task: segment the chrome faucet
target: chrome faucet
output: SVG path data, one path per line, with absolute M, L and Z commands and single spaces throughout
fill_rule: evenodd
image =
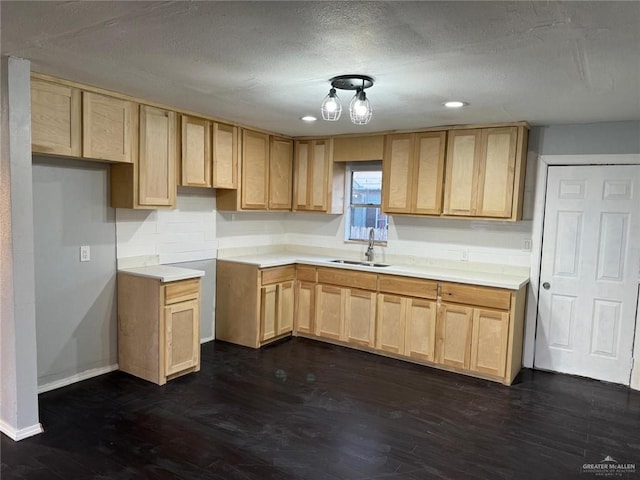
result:
M 375 236 L 374 228 L 371 228 L 369 232 L 369 241 L 367 250 L 365 254 L 365 257 L 367 261 L 372 262 L 373 260 L 374 253 L 373 249 L 374 245 L 374 234 Z

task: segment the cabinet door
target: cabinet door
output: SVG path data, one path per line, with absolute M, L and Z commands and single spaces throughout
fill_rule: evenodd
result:
M 261 288 L 260 324 L 260 339 L 262 342 L 273 338 L 277 335 L 277 320 L 278 312 L 277 285 L 269 285 Z
M 328 191 L 331 162 L 330 140 L 314 140 L 312 143 L 312 148 L 309 185 L 310 195 L 310 204 L 308 209 L 314 211 L 327 211 L 328 207 L 329 189 Z
M 442 211 L 442 188 L 444 172 L 445 150 L 446 132 L 427 132 L 415 134 L 415 156 L 412 176 L 413 184 L 411 204 L 413 213 L 422 214 L 439 215 Z
M 244 130 L 242 144 L 242 172 L 241 205 L 243 209 L 266 210 L 268 201 L 268 180 L 269 151 L 270 147 L 269 142 L 269 135 L 249 130 Z
M 346 293 L 345 314 L 345 321 L 346 341 L 352 344 L 373 347 L 375 340 L 376 294 L 372 292 L 357 290 L 351 290 Z
M 289 281 L 277 285 L 277 309 L 276 334 L 281 335 L 292 332 L 294 319 L 294 281 Z
M 165 375 L 168 376 L 199 365 L 200 346 L 199 329 L 200 317 L 198 299 L 171 305 L 165 307 Z
M 138 168 L 138 204 L 146 206 L 171 206 L 175 204 L 176 190 L 176 181 L 175 177 L 176 165 L 176 116 L 175 112 L 160 109 L 144 105 L 140 105 L 140 146 Z
M 237 135 L 237 127 L 213 122 L 212 147 L 213 187 L 225 189 L 237 189 L 237 177 L 238 167 L 237 160 L 238 154 Z
M 211 141 L 210 122 L 204 119 L 183 115 L 181 118 L 181 185 L 185 186 L 206 187 L 212 187 L 211 170 Z
M 83 92 L 83 106 L 82 110 L 83 126 L 83 156 L 85 157 L 123 163 L 133 163 L 137 142 L 137 121 L 136 108 L 132 102 L 89 92 Z
M 505 372 L 509 323 L 509 312 L 475 308 L 473 314 L 473 323 L 471 347 L 471 360 L 470 367 L 472 371 L 493 375 L 499 377 L 503 377 Z
M 404 355 L 421 360 L 433 362 L 435 358 L 436 332 L 436 318 L 437 306 L 436 302 L 412 298 L 408 298 L 406 310 L 406 333 Z
M 311 141 L 296 141 L 294 155 L 294 199 L 293 206 L 295 210 L 307 210 L 310 204 L 309 195 L 309 176 L 311 150 Z
M 378 308 L 375 346 L 379 350 L 400 354 L 404 353 L 406 306 L 406 299 L 392 295 L 380 294 L 378 297 Z
M 446 174 L 443 213 L 447 215 L 455 215 L 472 216 L 476 215 L 481 135 L 481 130 L 475 129 L 473 130 L 454 130 L 449 132 L 449 136 L 446 161 Z
M 78 157 L 82 156 L 81 129 L 81 94 L 79 89 L 35 79 L 31 79 L 31 120 L 32 152 L 37 153 L 51 154 Z
M 314 334 L 315 291 L 316 283 L 301 282 L 297 282 L 296 301 L 295 328 L 296 332 Z
M 292 200 L 292 182 L 293 142 L 287 139 L 272 137 L 269 168 L 269 191 L 268 208 L 271 210 L 291 210 Z
M 387 213 L 411 213 L 412 191 L 412 162 L 414 150 L 414 134 L 398 134 L 396 135 L 387 135 L 385 141 L 385 151 L 383 159 L 383 211 Z
M 343 336 L 344 314 L 344 310 L 345 296 L 342 288 L 325 285 L 317 285 L 316 290 L 316 302 L 315 333 L 317 336 L 324 337 L 336 340 L 340 340 Z
M 491 128 L 482 130 L 478 186 L 478 197 L 477 216 L 507 218 L 511 217 L 513 201 L 517 135 L 517 127 L 507 127 L 503 128 Z
M 473 313 L 473 309 L 469 307 L 465 307 L 456 305 L 442 304 L 439 310 L 437 329 L 437 343 L 436 358 L 437 362 L 442 364 L 461 368 L 468 369 L 470 364 L 471 329 Z

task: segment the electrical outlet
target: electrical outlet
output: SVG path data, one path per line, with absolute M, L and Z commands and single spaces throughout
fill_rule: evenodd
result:
M 530 239 L 525 239 L 523 242 L 523 251 L 530 252 L 532 248 L 532 240 Z
M 461 260 L 467 262 L 469 258 L 469 253 L 468 249 L 463 249 L 461 253 Z
M 80 261 L 82 262 L 86 262 L 90 261 L 90 246 L 86 245 L 80 247 Z

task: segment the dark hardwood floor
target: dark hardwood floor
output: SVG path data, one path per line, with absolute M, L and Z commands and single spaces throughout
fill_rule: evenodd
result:
M 1 436 L 1 480 L 20 479 L 246 479 L 393 480 L 452 479 L 580 479 L 601 478 L 581 470 L 584 463 L 598 463 L 609 455 L 621 463 L 636 463 L 638 473 L 625 473 L 621 478 L 640 478 L 640 393 L 623 387 L 564 375 L 525 370 L 510 387 L 300 338 L 256 351 L 216 341 L 202 346 L 202 371 L 174 380 L 162 388 L 118 371 L 40 395 L 40 407 L 45 433 L 17 443 Z

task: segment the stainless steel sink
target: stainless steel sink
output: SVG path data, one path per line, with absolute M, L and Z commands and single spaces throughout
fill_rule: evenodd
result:
M 349 260 L 339 259 L 334 259 L 336 260 L 331 260 L 332 263 L 344 264 L 349 265 L 366 266 L 371 267 L 388 267 L 391 265 L 386 264 L 370 262 L 362 261 Z

